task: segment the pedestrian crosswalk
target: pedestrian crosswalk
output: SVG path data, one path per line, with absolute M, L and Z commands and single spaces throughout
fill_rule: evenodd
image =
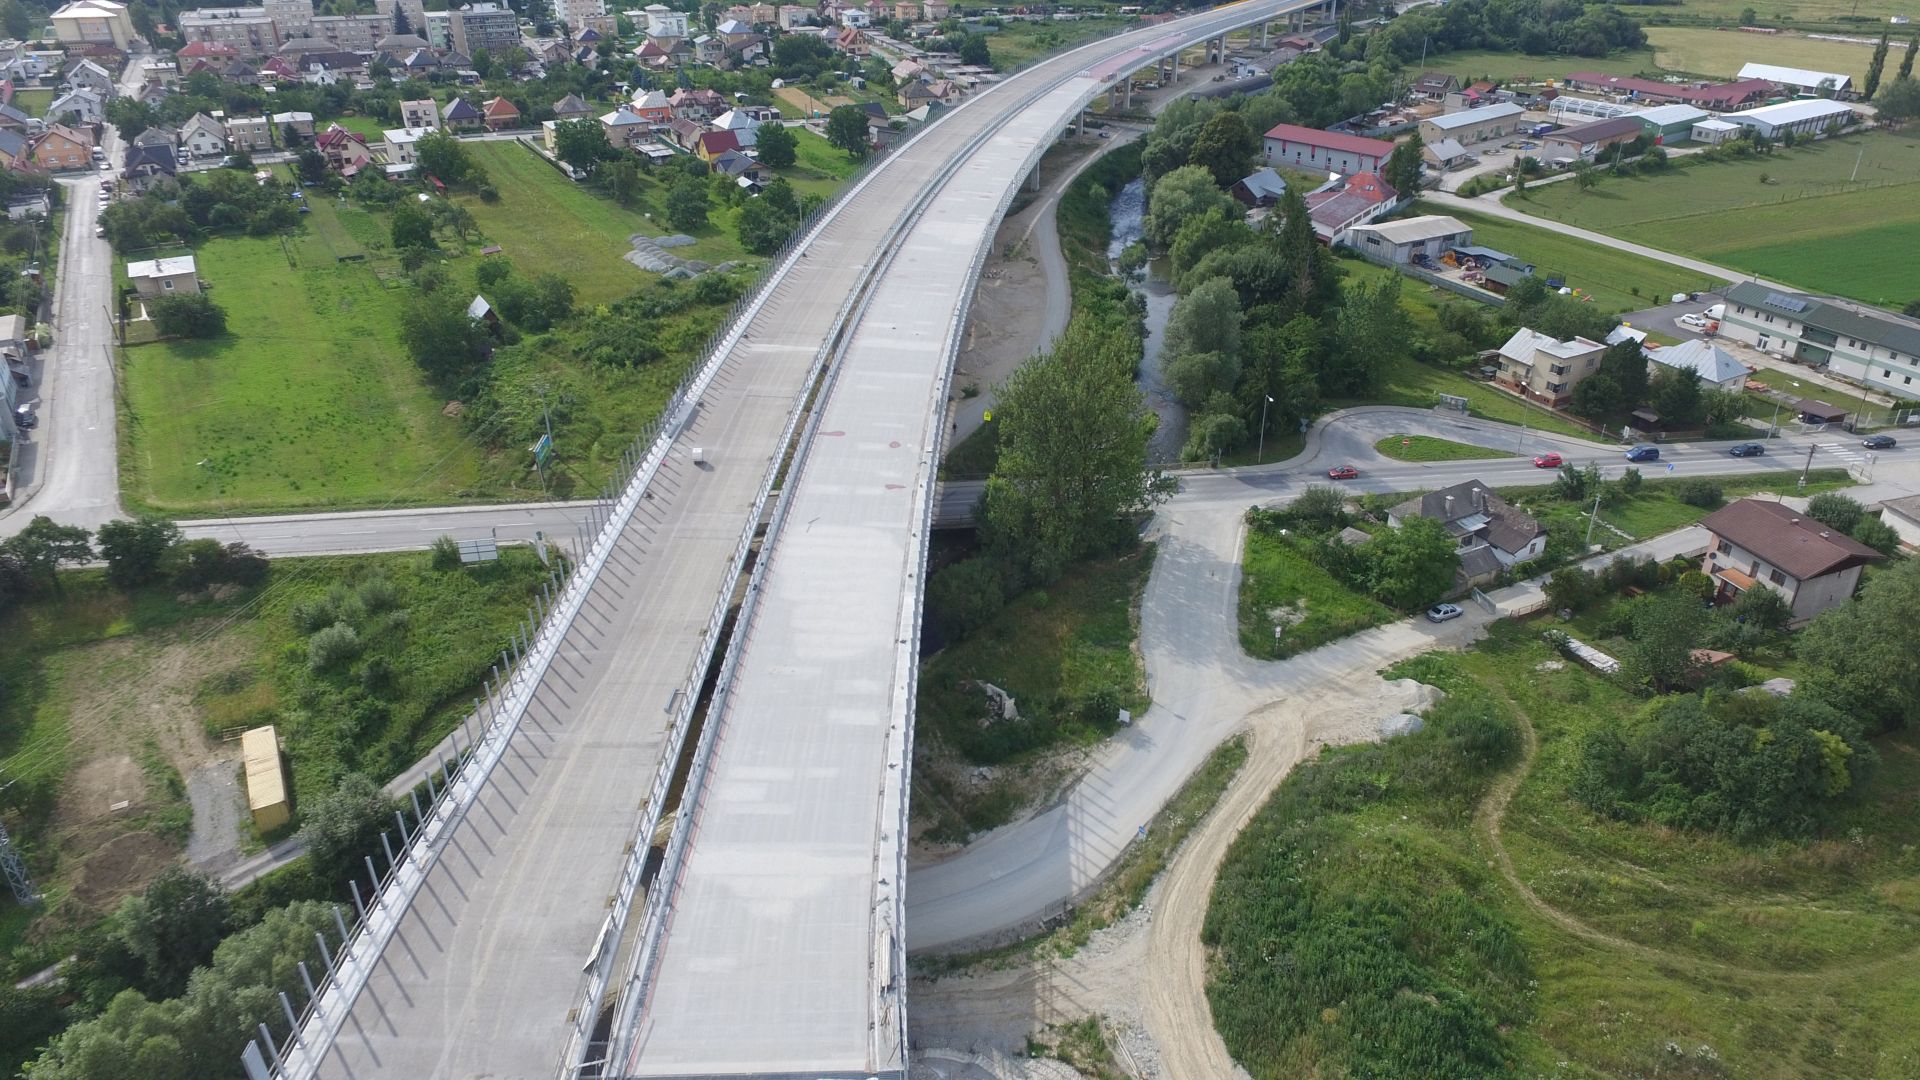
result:
M 1823 443 L 1816 444 L 1819 449 L 1837 456 L 1851 464 L 1865 464 L 1868 459 L 1867 454 L 1857 446 L 1852 446 L 1842 443 Z

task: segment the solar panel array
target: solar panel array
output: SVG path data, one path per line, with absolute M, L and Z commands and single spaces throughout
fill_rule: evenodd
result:
M 1804 312 L 1808 307 L 1807 302 L 1799 298 L 1774 292 L 1768 294 L 1765 302 L 1769 306 L 1781 310 L 1795 312 Z

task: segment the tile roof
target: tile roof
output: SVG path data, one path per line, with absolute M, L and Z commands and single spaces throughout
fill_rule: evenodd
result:
M 1741 498 L 1704 518 L 1701 523 L 1712 533 L 1731 542 L 1802 582 L 1845 568 L 1883 559 L 1880 553 L 1782 503 Z
M 1392 152 L 1394 143 L 1290 124 L 1280 124 L 1265 132 L 1265 138 L 1294 142 L 1356 154 L 1384 158 Z

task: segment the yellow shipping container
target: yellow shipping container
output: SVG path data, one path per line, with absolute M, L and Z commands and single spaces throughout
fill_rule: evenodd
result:
M 285 824 L 290 818 L 288 787 L 275 728 L 271 724 L 246 731 L 241 738 L 249 806 L 255 827 L 261 833 L 269 832 Z

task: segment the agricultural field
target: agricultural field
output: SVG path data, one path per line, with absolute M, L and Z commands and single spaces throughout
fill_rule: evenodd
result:
M 210 780 L 230 799 L 238 747 L 222 740 L 237 728 L 276 723 L 299 799 L 316 797 L 352 768 L 384 781 L 440 739 L 463 714 L 474 688 L 529 605 L 546 570 L 530 549 L 507 548 L 498 562 L 469 568 L 433 569 L 425 553 L 274 561 L 265 585 L 183 592 L 164 582 L 130 592 L 111 587 L 101 571 L 64 572 L 61 592 L 43 594 L 0 614 L 0 634 L 20 645 L 0 655 L 0 770 L 17 783 L 0 800 L 56 921 L 65 925 L 99 916 L 179 856 L 193 828 L 235 853 L 260 841 L 237 805 L 230 821 L 194 821 L 187 790 Z M 316 668 L 312 637 L 339 622 L 352 627 L 347 651 Z M 24 924 L 0 923 L 0 952 L 8 951 Z
M 1714 25 L 1737 26 L 1742 9 L 1754 8 L 1762 26 L 1821 24 L 1850 27 L 1848 34 L 1864 37 L 1886 25 L 1888 17 L 1897 14 L 1920 17 L 1920 9 L 1910 0 L 1776 0 L 1768 3 L 1756 3 L 1751 0 L 1686 0 L 1675 6 L 1628 8 L 1629 13 L 1649 23 L 1665 23 L 1668 19 L 1697 21 Z
M 1559 657 L 1540 636 L 1559 622 L 1497 623 L 1487 641 L 1466 653 L 1425 656 L 1387 671 L 1446 689 L 1425 730 L 1383 743 L 1332 750 L 1292 773 L 1234 844 L 1220 872 L 1206 926 L 1213 1014 L 1231 1052 L 1257 1078 L 1309 1075 L 1599 1076 L 1808 1078 L 1905 1077 L 1920 1056 L 1920 1040 L 1905 1019 L 1920 1007 L 1920 920 L 1914 862 L 1920 743 L 1910 730 L 1876 739 L 1878 770 L 1808 838 L 1737 842 L 1718 834 L 1601 818 L 1571 796 L 1585 738 L 1629 725 L 1646 699 Z M 1592 632 L 1598 614 L 1567 628 L 1608 649 L 1621 641 Z M 1752 671 L 1764 679 L 1774 658 L 1761 655 Z
M 1693 272 L 1630 253 L 1607 248 L 1545 228 L 1449 208 L 1445 212 L 1473 228 L 1475 243 L 1505 251 L 1535 265 L 1543 276 L 1565 280 L 1567 286 L 1593 298 L 1592 302 L 1604 311 L 1631 311 L 1674 293 L 1708 289 L 1724 284 Z M 1428 209 L 1416 209 L 1420 213 L 1433 212 Z
M 412 287 L 360 260 L 386 233 L 384 222 L 365 210 L 314 197 L 309 227 L 298 236 L 224 236 L 208 240 L 195 254 L 209 294 L 227 313 L 228 333 L 220 338 L 147 344 L 124 350 L 125 395 L 120 418 L 122 491 L 128 505 L 165 514 L 209 514 L 347 505 L 374 506 L 447 502 L 505 493 L 474 491 L 484 453 L 442 409 L 446 402 L 426 384 L 399 341 L 397 327 Z
M 1538 186 L 1507 204 L 1531 214 L 1693 256 L 1814 291 L 1830 291 L 1870 302 L 1900 304 L 1920 295 L 1920 276 L 1901 254 L 1920 245 L 1920 135 L 1870 132 L 1774 150 L 1764 157 L 1722 162 L 1694 162 L 1657 174 L 1605 179 L 1585 193 L 1568 183 Z
M 1731 79 L 1749 61 L 1852 75 L 1856 83 L 1863 79 L 1872 49 L 1871 45 L 1816 39 L 1794 34 L 1762 35 L 1702 28 L 1649 26 L 1646 32 L 1659 69 L 1717 79 Z M 1879 34 L 1880 26 L 1855 31 L 1862 37 Z M 1898 57 L 1891 54 L 1889 72 L 1898 65 Z
M 1598 58 L 1571 56 L 1538 56 L 1521 53 L 1484 50 L 1468 50 L 1438 53 L 1429 57 L 1424 69 L 1452 74 L 1464 80 L 1490 79 L 1499 82 L 1535 83 L 1562 79 L 1573 71 L 1590 71 L 1626 76 L 1658 73 L 1650 48 Z

